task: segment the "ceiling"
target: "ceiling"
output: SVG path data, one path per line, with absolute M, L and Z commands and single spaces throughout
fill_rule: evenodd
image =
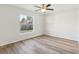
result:
M 47 13 L 53 13 L 53 12 L 65 10 L 75 8 L 79 8 L 79 4 L 53 4 L 48 8 L 53 8 L 55 10 L 53 11 L 48 11 L 45 13 L 49 14 Z M 33 12 L 37 13 L 43 13 L 41 11 L 37 11 L 37 12 L 35 10 L 39 9 L 33 6 L 35 5 L 40 6 L 42 5 L 36 4 L 16 4 L 15 6 L 26 9 Z

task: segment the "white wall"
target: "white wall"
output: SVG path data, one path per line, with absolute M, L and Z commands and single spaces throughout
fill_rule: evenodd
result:
M 78 25 L 77 13 L 77 9 L 70 9 L 66 10 L 60 11 L 47 15 L 46 16 L 46 24 L 45 22 L 46 26 L 46 34 L 49 35 L 58 37 L 65 38 L 73 40 L 76 40 L 77 42 L 78 38 L 78 27 L 77 29 Z
M 38 14 L 33 13 L 27 10 L 19 8 L 14 6 L 6 5 L 0 5 L 0 46 L 11 43 L 22 40 L 37 36 L 44 34 L 51 35 L 51 36 L 55 36 L 59 37 L 64 38 L 75 40 L 79 40 L 79 39 L 78 35 L 79 36 L 78 32 L 79 34 L 78 29 L 79 31 L 79 25 L 78 27 L 79 23 L 78 24 L 79 16 L 78 18 L 79 14 L 79 10 L 73 9 L 62 11 L 53 13 L 53 14 L 44 15 Z M 19 21 L 18 23 L 19 19 L 19 15 L 21 14 L 30 15 L 34 16 L 34 23 L 33 21 L 34 28 L 33 32 L 20 33 L 19 28 L 20 30 Z
M 43 33 L 43 27 L 42 29 L 43 24 L 42 19 L 43 21 L 43 16 L 39 14 L 40 15 L 36 14 L 35 14 L 29 11 L 16 7 L 8 5 L 0 5 L 0 46 L 3 45 L 11 43 L 22 40 L 37 36 L 44 34 Z M 21 14 L 30 15 L 34 16 L 34 23 L 33 26 L 34 24 L 34 28 L 33 32 L 20 33 L 19 19 L 19 15 Z
M 78 42 L 79 40 L 79 8 L 78 10 Z

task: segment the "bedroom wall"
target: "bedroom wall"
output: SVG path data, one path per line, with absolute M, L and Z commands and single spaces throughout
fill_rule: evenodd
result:
M 78 42 L 79 40 L 79 8 L 77 9 L 78 11 Z
M 24 9 L 19 8 L 14 6 L 6 5 L 0 5 L 0 46 L 11 43 L 26 39 L 33 37 L 38 36 L 43 34 L 43 26 L 42 28 L 43 24 L 43 20 L 42 22 L 43 19 L 43 16 L 40 14 L 36 14 Z M 34 30 L 31 32 L 22 33 L 20 32 L 19 19 L 19 15 L 21 14 L 30 15 L 34 16 L 34 22 L 33 20 Z
M 44 34 L 50 35 L 51 36 L 55 36 L 63 38 L 65 38 L 73 40 L 78 40 L 79 42 L 79 33 L 78 35 L 79 31 L 78 31 L 79 29 L 79 22 L 78 24 L 79 20 L 79 16 L 78 18 L 79 14 L 79 9 L 73 9 L 72 11 L 72 9 L 61 11 L 46 15 L 36 14 L 27 10 L 19 8 L 14 6 L 8 5 L 0 5 L 0 46 L 15 42 L 26 39 L 30 38 Z M 31 32 L 22 33 L 18 30 L 20 29 L 19 22 L 19 15 L 21 14 L 30 15 L 34 16 L 34 23 L 33 21 L 34 25 L 33 23 L 34 27 L 34 30 Z
M 77 17 L 78 19 L 77 14 L 77 9 L 67 9 L 69 10 L 65 10 L 52 13 L 53 14 L 46 15 L 46 23 L 45 21 L 46 27 L 46 33 L 44 33 L 51 36 L 62 37 L 60 38 L 65 38 L 73 40 L 78 41 L 78 21 Z

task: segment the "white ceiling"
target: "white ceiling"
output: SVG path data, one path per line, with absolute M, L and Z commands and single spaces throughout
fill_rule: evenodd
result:
M 52 13 L 58 11 L 65 10 L 73 8 L 79 8 L 79 4 L 53 4 L 48 8 L 53 8 L 55 10 L 53 11 L 47 11 L 47 13 Z M 16 4 L 15 6 L 26 9 L 33 12 L 37 13 L 43 13 L 39 11 L 37 12 L 35 10 L 39 9 L 37 8 L 33 5 L 42 6 L 38 4 Z

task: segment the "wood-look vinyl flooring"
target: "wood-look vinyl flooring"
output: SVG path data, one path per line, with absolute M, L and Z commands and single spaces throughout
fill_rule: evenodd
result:
M 76 43 L 78 42 L 71 40 L 66 39 L 55 37 L 48 36 L 46 35 L 42 35 L 44 36 L 33 37 L 35 38 L 28 39 L 18 42 L 10 44 L 0 47 L 0 54 L 79 54 L 79 44 Z

